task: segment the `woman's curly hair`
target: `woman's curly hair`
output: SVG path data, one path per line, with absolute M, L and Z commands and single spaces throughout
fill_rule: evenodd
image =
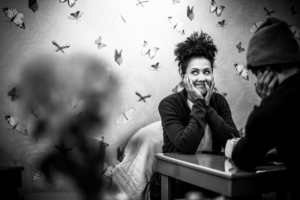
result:
M 202 31 L 200 32 L 202 33 L 195 32 L 183 42 L 177 44 L 174 53 L 176 57 L 175 61 L 178 61 L 179 72 L 182 78 L 186 73 L 186 70 L 189 62 L 191 58 L 198 57 L 203 57 L 209 60 L 211 64 L 212 68 L 214 66 L 215 56 L 218 50 L 216 46 L 215 44 L 214 46 L 213 40 L 210 36 Z

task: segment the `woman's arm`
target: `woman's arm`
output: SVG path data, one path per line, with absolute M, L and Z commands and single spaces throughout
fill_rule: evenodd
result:
M 192 154 L 196 152 L 202 138 L 205 132 L 205 123 L 206 109 L 205 100 L 201 99 L 196 99 L 189 116 L 189 124 L 185 127 L 177 111 L 176 106 L 171 100 L 166 101 L 162 101 L 159 106 L 159 112 L 161 117 L 163 128 L 172 142 L 180 152 L 188 154 Z
M 222 147 L 225 147 L 227 140 L 233 138 L 232 133 L 235 137 L 239 137 L 239 134 L 237 129 L 232 118 L 232 116 L 230 108 L 226 100 L 223 96 L 220 96 L 219 103 L 218 101 L 220 108 L 221 112 L 218 114 L 209 104 L 207 107 L 206 116 L 206 120 L 209 125 L 212 132 L 214 138 L 219 141 Z M 219 94 L 214 94 L 217 95 Z

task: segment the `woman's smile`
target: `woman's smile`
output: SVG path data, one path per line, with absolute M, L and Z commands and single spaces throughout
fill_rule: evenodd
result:
M 194 86 L 197 88 L 204 89 L 206 88 L 204 84 L 195 84 Z

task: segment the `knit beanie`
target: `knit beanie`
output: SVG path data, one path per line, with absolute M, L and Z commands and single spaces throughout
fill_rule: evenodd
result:
M 300 61 L 300 54 L 299 47 L 298 43 L 295 38 L 287 23 L 283 21 L 276 18 L 269 18 L 260 25 L 256 31 L 250 41 L 248 46 L 247 57 L 247 67 L 250 68 L 268 65 L 272 67 L 271 65 L 276 64 L 290 63 L 291 62 Z

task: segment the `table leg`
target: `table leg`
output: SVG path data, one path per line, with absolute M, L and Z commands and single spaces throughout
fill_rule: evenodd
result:
M 161 194 L 162 200 L 171 200 L 172 198 L 172 188 L 174 184 L 174 182 L 173 178 L 169 177 L 165 175 L 161 174 Z

